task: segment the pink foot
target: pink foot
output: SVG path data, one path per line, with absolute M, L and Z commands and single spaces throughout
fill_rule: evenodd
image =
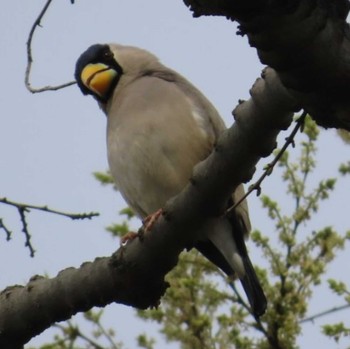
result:
M 143 221 L 144 231 L 145 233 L 151 230 L 153 226 L 157 220 L 163 213 L 163 209 L 158 209 L 157 211 L 147 216 Z
M 125 245 L 126 244 L 130 241 L 134 240 L 138 235 L 137 233 L 133 232 L 129 232 L 127 233 L 121 238 L 120 243 L 121 245 Z

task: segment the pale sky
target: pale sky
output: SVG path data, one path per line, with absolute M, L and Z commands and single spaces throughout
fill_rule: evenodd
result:
M 6 242 L 4 232 L 0 230 L 0 263 L 1 267 L 0 290 L 10 285 L 26 283 L 31 276 L 46 273 L 53 277 L 62 269 L 92 260 L 96 257 L 109 255 L 119 246 L 103 229 L 117 219 L 117 212 L 126 205 L 117 193 L 103 187 L 92 177 L 92 172 L 107 169 L 105 138 L 105 118 L 93 99 L 82 95 L 76 86 L 59 91 L 32 95 L 24 87 L 24 72 L 26 64 L 25 45 L 30 28 L 45 2 L 14 0 L 4 3 L 0 15 L 2 82 L 0 86 L 1 129 L 0 146 L 0 197 L 40 205 L 46 204 L 53 208 L 73 212 L 99 211 L 101 216 L 90 221 L 75 221 L 34 211 L 28 215 L 29 227 L 36 252 L 35 258 L 29 258 L 29 252 L 24 246 L 24 238 L 18 216 L 12 208 L 0 204 L 0 215 L 13 233 L 11 242 Z M 236 25 L 223 18 L 215 17 L 194 19 L 181 0 L 166 1 L 162 0 L 98 0 L 77 1 L 73 6 L 69 0 L 61 0 L 53 2 L 34 38 L 32 83 L 34 87 L 58 84 L 72 80 L 76 58 L 91 44 L 115 42 L 143 47 L 157 55 L 163 63 L 176 70 L 193 82 L 215 105 L 229 126 L 234 121 L 230 113 L 239 99 L 248 98 L 250 88 L 262 69 L 254 49 L 250 48 L 246 39 L 236 36 Z M 326 225 L 333 225 L 342 232 L 348 229 L 348 207 L 344 205 L 350 194 L 349 179 L 342 179 L 338 189 L 327 204 L 322 206 L 318 219 L 305 229 L 306 233 Z M 337 175 L 337 164 L 349 160 L 349 149 L 336 136 L 334 130 L 322 133 L 316 179 Z M 121 305 L 109 305 L 107 309 L 108 324 L 116 329 L 118 336 L 130 348 L 135 346 L 134 338 L 147 328 L 157 336 L 154 326 L 133 320 L 134 310 Z M 335 345 L 319 333 L 319 326 L 323 323 L 345 319 L 350 314 L 343 312 L 330 317 L 305 325 L 299 343 L 303 349 L 315 344 L 320 349 Z M 274 234 L 274 229 L 254 194 L 249 200 L 253 227 L 269 234 Z M 308 313 L 313 314 L 344 302 L 325 288 L 316 292 Z M 349 257 L 343 252 L 329 270 L 328 277 L 339 278 L 350 285 L 348 269 Z M 277 174 L 269 177 L 263 185 L 263 191 L 276 199 L 281 197 L 281 206 L 291 204 L 283 201 L 283 186 Z M 51 339 L 51 333 L 47 332 L 31 341 L 29 345 L 39 345 Z M 264 263 L 258 255 L 252 258 L 255 263 Z

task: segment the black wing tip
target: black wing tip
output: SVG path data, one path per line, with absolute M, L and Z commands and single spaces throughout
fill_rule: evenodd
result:
M 242 285 L 245 292 L 247 296 L 249 303 L 251 307 L 251 311 L 255 318 L 258 318 L 263 315 L 266 311 L 268 302 L 261 285 L 259 280 L 256 274 L 253 266 L 248 256 L 243 259 L 246 273 L 244 277 L 241 280 Z
M 265 314 L 267 307 L 267 301 L 265 296 L 264 295 L 264 299 L 259 299 L 259 300 L 258 304 L 254 305 L 253 309 L 252 307 L 252 312 L 255 318 L 258 319 Z
M 250 278 L 247 274 L 241 281 L 244 290 L 247 296 L 251 309 L 252 313 L 255 318 L 259 318 L 265 314 L 267 307 L 267 300 L 265 295 L 261 287 L 260 283 L 256 282 Z

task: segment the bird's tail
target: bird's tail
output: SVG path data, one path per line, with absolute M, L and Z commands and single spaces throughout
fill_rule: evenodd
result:
M 248 226 L 244 219 L 244 218 L 237 209 L 230 214 L 230 221 L 232 228 L 232 233 L 235 243 L 237 251 L 240 257 L 244 272 L 240 274 L 238 269 L 231 263 L 232 267 L 240 279 L 241 283 L 246 294 L 253 314 L 257 318 L 265 313 L 267 305 L 267 300 L 254 268 L 249 257 L 245 242 L 245 238 L 248 234 L 250 227 L 249 218 L 246 217 L 246 221 L 248 218 Z
M 240 280 L 244 290 L 246 294 L 251 307 L 252 312 L 256 318 L 257 318 L 264 314 L 266 310 L 267 304 L 267 300 L 253 266 L 247 254 L 246 256 L 243 257 L 243 262 L 245 270 L 245 274 Z
M 238 277 L 241 282 L 251 307 L 251 310 L 255 317 L 261 316 L 266 311 L 267 301 L 260 283 L 253 266 L 249 258 L 244 239 L 244 230 L 238 219 L 231 219 L 230 221 L 223 219 L 215 222 L 215 227 L 208 226 L 209 230 L 208 237 L 208 241 L 197 242 L 195 247 L 210 260 L 219 267 L 229 276 Z

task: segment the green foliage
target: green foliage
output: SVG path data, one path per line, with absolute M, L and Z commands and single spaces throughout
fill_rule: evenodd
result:
M 161 324 L 162 329 L 161 332 L 166 336 L 167 340 L 181 343 L 181 348 L 191 349 L 202 348 L 212 348 L 215 341 L 213 334 L 216 318 L 216 310 L 218 306 L 228 303 L 233 297 L 232 295 L 223 293 L 218 291 L 218 281 L 211 280 L 211 276 L 218 273 L 215 267 L 195 251 L 181 253 L 179 265 L 167 275 L 167 280 L 171 285 L 163 299 L 161 306 L 157 309 L 143 311 L 139 311 L 138 315 L 147 320 L 153 320 Z
M 120 215 L 125 216 L 126 216 L 127 220 L 130 221 L 131 219 L 131 218 L 135 217 L 135 215 L 133 211 L 132 212 L 131 208 L 127 207 L 123 209 L 119 212 Z
M 120 217 L 123 217 L 121 223 L 116 223 L 111 225 L 106 228 L 106 230 L 112 234 L 112 236 L 119 237 L 120 237 L 126 234 L 130 231 L 129 226 L 129 221 L 135 216 L 132 210 L 128 207 L 123 209 L 119 212 Z
M 102 321 L 103 310 L 96 311 L 90 310 L 83 314 L 86 323 L 90 328 L 89 334 L 87 334 L 81 330 L 79 325 L 74 321 L 71 320 L 67 321 L 62 324 L 56 324 L 53 326 L 59 329 L 59 333 L 55 335 L 53 343 L 43 345 L 38 349 L 123 349 L 122 343 L 116 341 L 115 336 L 115 331 L 112 329 L 106 329 Z M 31 349 L 35 348 L 27 348 Z
M 291 161 L 290 156 L 287 152 L 282 157 L 279 164 L 282 171 L 282 177 L 286 185 L 287 193 L 294 201 L 294 207 L 291 213 L 284 213 L 278 202 L 282 201 L 280 195 L 277 201 L 265 195 L 261 200 L 275 226 L 278 237 L 277 243 L 274 236 L 268 237 L 258 231 L 252 232 L 252 239 L 261 249 L 270 269 L 269 282 L 264 286 L 269 302 L 269 308 L 267 313 L 261 321 L 267 335 L 260 342 L 258 347 L 263 348 L 271 346 L 281 348 L 296 348 L 296 338 L 300 334 L 301 328 L 300 323 L 306 315 L 308 303 L 312 296 L 315 286 L 319 285 L 328 265 L 334 258 L 338 250 L 343 248 L 347 237 L 339 234 L 331 227 L 326 227 L 312 232 L 306 230 L 309 222 L 317 213 L 321 202 L 328 199 L 336 184 L 336 180 L 332 178 L 323 180 L 312 187 L 309 182 L 310 175 L 315 169 L 316 142 L 319 132 L 314 122 L 307 117 L 304 128 L 304 138 L 300 144 L 300 157 L 295 161 Z
M 124 235 L 129 232 L 129 220 L 135 216 L 132 210 L 128 207 L 126 207 L 119 212 L 119 214 L 123 221 L 109 225 L 106 229 L 109 232 L 115 237 L 120 237 Z M 96 179 L 103 185 L 111 185 L 116 189 L 113 178 L 109 171 L 105 171 L 107 172 L 94 172 L 93 174 Z
M 162 299 L 161 305 L 156 309 L 137 312 L 137 316 L 145 321 L 157 322 L 166 341 L 177 343 L 179 348 L 186 349 L 272 349 L 297 349 L 297 339 L 301 332 L 303 323 L 317 317 L 333 311 L 332 309 L 314 317 L 306 318 L 309 303 L 312 296 L 324 279 L 327 268 L 336 256 L 337 252 L 344 248 L 346 240 L 350 240 L 350 232 L 339 234 L 331 225 L 314 230 L 309 228 L 322 203 L 328 200 L 337 183 L 336 178 L 325 178 L 317 183 L 311 178 L 316 166 L 317 140 L 320 132 L 314 122 L 307 118 L 298 145 L 299 155 L 284 153 L 278 165 L 285 187 L 286 201 L 281 192 L 275 197 L 265 195 L 261 196 L 261 202 L 276 229 L 268 235 L 256 230 L 251 233 L 251 242 L 262 254 L 266 263 L 266 268 L 256 268 L 269 302 L 267 312 L 260 320 L 253 317 L 238 282 L 229 281 L 224 274 L 194 250 L 183 252 L 180 256 L 178 265 L 167 276 L 167 280 L 171 285 Z M 85 316 L 86 320 L 95 326 L 89 337 L 82 334 L 78 326 L 73 326 L 71 322 L 59 327 L 62 333 L 54 339 L 55 346 L 40 347 L 43 349 L 68 349 L 67 343 L 74 343 L 78 338 L 86 344 L 85 348 L 122 348 L 120 343 L 114 346 L 93 346 L 85 338 L 95 341 L 101 338 L 109 338 L 108 344 L 115 340 L 113 330 L 106 331 L 101 324 L 102 312 L 88 312 Z M 337 342 L 350 335 L 350 328 L 340 321 L 339 323 L 323 326 L 323 333 Z M 120 212 L 122 219 L 121 223 L 112 225 L 107 229 L 115 236 L 120 236 L 129 231 L 129 223 L 134 214 L 129 208 Z M 333 280 L 328 280 L 330 290 L 346 301 L 345 307 L 350 306 L 350 294 L 345 283 Z M 148 349 L 157 349 L 156 339 L 142 333 L 137 336 L 138 347 Z M 103 183 L 111 183 L 108 174 L 100 174 L 96 177 Z M 350 173 L 349 163 L 340 170 L 342 174 Z M 282 203 L 289 202 L 288 208 L 284 208 Z M 78 345 L 69 348 L 79 349 Z
M 324 325 L 322 328 L 323 333 L 337 342 L 339 342 L 341 338 L 350 338 L 350 328 L 345 325 L 344 322 L 337 322 L 339 323 Z M 341 310 L 345 309 L 350 308 L 350 292 L 347 287 L 345 283 L 341 281 L 337 281 L 333 279 L 329 279 L 328 282 L 330 289 L 339 296 L 345 300 L 345 304 L 337 308 L 337 309 Z M 349 239 L 348 235 L 346 239 Z
M 149 339 L 146 334 L 140 334 L 137 338 L 138 346 L 141 348 L 149 349 L 153 349 L 154 348 L 155 340 L 153 339 Z
M 340 296 L 341 296 L 348 294 L 349 296 L 349 292 L 347 290 L 345 283 L 337 281 L 333 279 L 329 279 L 328 281 L 330 289 L 331 289 L 337 294 Z M 350 299 L 348 299 L 347 300 L 350 304 Z
M 113 185 L 114 187 L 114 181 L 112 176 L 109 171 L 105 171 L 107 172 L 94 172 L 93 174 L 96 180 L 100 182 L 103 185 Z
M 341 164 L 339 168 L 339 172 L 343 175 L 345 175 L 350 174 L 350 161 L 347 162 L 342 164 Z
M 328 336 L 331 337 L 337 342 L 343 337 L 349 337 L 350 335 L 350 328 L 345 327 L 344 323 L 342 322 L 337 323 L 332 325 L 324 325 L 323 328 L 323 333 Z
M 350 132 L 346 130 L 342 129 L 338 129 L 337 132 L 338 134 L 345 144 L 350 144 Z

